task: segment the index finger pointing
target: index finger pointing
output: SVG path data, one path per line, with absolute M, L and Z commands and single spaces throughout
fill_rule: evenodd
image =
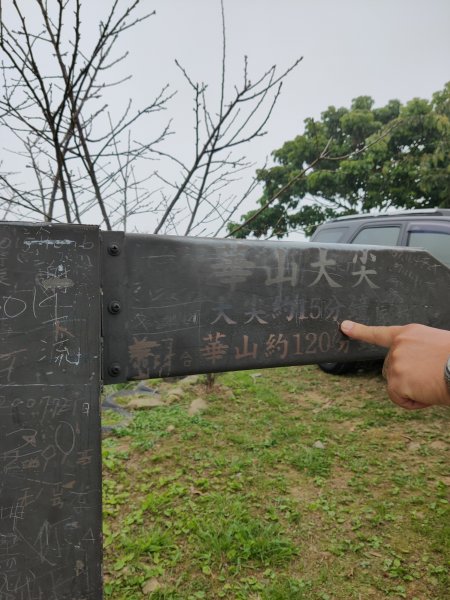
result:
M 390 347 L 394 339 L 400 332 L 403 327 L 401 326 L 368 326 L 350 321 L 347 320 L 342 322 L 340 328 L 342 332 L 350 338 L 388 348 Z

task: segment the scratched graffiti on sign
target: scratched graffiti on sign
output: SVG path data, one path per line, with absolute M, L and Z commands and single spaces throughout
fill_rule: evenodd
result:
M 24 366 L 31 358 L 37 366 L 34 370 L 35 383 L 42 383 L 59 371 L 61 376 L 70 371 L 89 369 L 89 357 L 82 354 L 82 344 L 86 341 L 88 328 L 87 319 L 78 318 L 83 308 L 88 273 L 93 261 L 91 253 L 94 243 L 81 234 L 78 239 L 51 240 L 51 229 L 42 227 L 34 229 L 24 227 L 24 237 L 14 240 L 14 251 L 10 237 L 3 237 L 0 247 L 0 337 L 9 339 L 7 352 L 3 343 L 0 353 L 0 383 L 13 384 L 24 374 Z M 11 267 L 15 263 L 21 268 L 21 280 L 14 280 L 14 286 L 8 285 L 10 278 L 9 273 L 17 271 Z
M 99 321 L 98 254 L 98 232 L 96 228 L 80 228 L 74 231 L 68 226 L 2 225 L 0 229 L 0 432 L 0 599 L 11 600 L 39 599 L 68 600 L 97 600 L 101 593 L 100 561 L 101 557 L 101 504 L 99 407 L 100 353 L 98 332 L 88 320 Z

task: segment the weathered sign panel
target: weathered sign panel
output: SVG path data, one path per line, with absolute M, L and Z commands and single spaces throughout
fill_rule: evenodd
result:
M 164 376 L 333 361 L 345 361 L 380 356 L 380 349 L 346 339 L 339 331 L 339 322 L 348 318 L 374 324 L 400 324 L 414 321 L 450 329 L 448 294 L 450 287 L 450 271 L 425 251 L 388 248 L 216 240 L 102 233 L 95 227 L 3 223 L 0 232 L 0 600 L 100 600 L 102 596 L 101 571 L 101 471 L 99 399 L 101 381 L 114 382 Z
M 423 250 L 373 247 L 369 249 L 350 245 L 328 245 L 198 239 L 104 233 L 103 270 L 104 275 L 105 353 L 105 380 L 110 381 L 221 371 L 334 361 L 342 362 L 382 356 L 384 350 L 346 339 L 339 331 L 339 322 L 350 319 L 373 324 L 399 324 L 418 322 L 438 327 L 449 327 L 448 292 L 450 288 L 450 270 Z
M 100 332 L 99 235 L 96 227 L 49 226 L 2 224 L 0 228 L 0 443 L 1 468 L 0 491 L 0 600 L 92 600 L 101 598 L 101 488 L 99 403 L 100 381 Z

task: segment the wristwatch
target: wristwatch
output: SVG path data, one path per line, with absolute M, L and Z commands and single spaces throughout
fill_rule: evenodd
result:
M 450 357 L 449 357 L 446 363 L 446 364 L 444 372 L 444 376 L 447 386 L 449 392 L 450 394 Z

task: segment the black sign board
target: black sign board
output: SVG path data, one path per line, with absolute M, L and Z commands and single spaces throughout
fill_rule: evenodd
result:
M 450 270 L 423 250 L 374 247 L 201 239 L 107 233 L 104 237 L 103 257 L 105 334 L 105 380 L 111 382 L 154 377 L 335 361 L 343 362 L 383 356 L 383 349 L 348 340 L 339 332 L 339 323 L 346 318 L 372 324 L 401 324 L 417 322 L 438 327 L 449 327 L 448 291 L 450 287 Z
M 424 251 L 393 248 L 235 241 L 103 233 L 95 227 L 65 225 L 3 223 L 0 227 L 0 447 L 2 474 L 0 484 L 0 600 L 100 600 L 102 596 L 101 573 L 101 471 L 99 397 L 101 381 L 116 382 L 153 377 L 333 361 L 348 361 L 380 356 L 383 350 L 346 339 L 339 331 L 339 322 L 348 318 L 372 324 L 397 324 L 417 322 L 450 329 L 448 294 L 450 287 L 450 270 Z

